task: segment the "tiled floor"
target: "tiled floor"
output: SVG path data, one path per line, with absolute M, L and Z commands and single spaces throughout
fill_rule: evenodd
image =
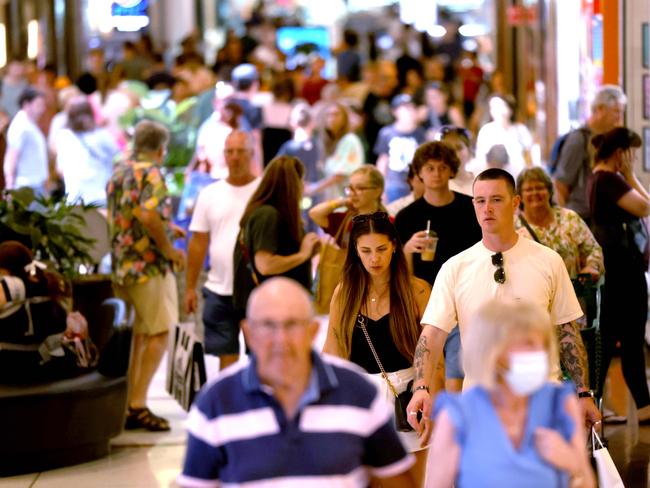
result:
M 164 385 L 165 381 L 166 362 L 163 363 L 154 380 L 150 396 L 150 405 L 153 411 L 170 419 L 173 430 L 167 433 L 126 432 L 114 439 L 110 455 L 102 459 L 76 466 L 27 475 L 0 479 L 0 488 L 160 488 L 177 486 L 174 481 L 181 468 L 184 454 L 186 413 L 166 394 Z M 650 488 L 648 469 L 650 458 L 650 427 L 637 428 L 631 425 L 607 426 L 606 432 L 611 454 L 621 473 L 627 488 Z M 208 380 L 218 372 L 218 362 L 209 356 L 207 360 Z M 324 341 L 325 323 L 316 341 L 316 347 L 321 347 Z

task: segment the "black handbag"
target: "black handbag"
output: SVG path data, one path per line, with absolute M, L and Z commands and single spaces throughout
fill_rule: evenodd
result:
M 396 390 L 387 375 L 373 345 L 365 325 L 365 319 L 360 313 L 356 319 L 365 336 L 374 357 L 379 367 L 381 374 L 395 398 L 394 405 L 394 417 L 396 430 L 402 432 L 408 432 L 414 430 L 408 422 L 407 417 L 407 408 L 413 395 L 412 391 L 413 379 L 408 384 L 406 390 L 398 394 Z

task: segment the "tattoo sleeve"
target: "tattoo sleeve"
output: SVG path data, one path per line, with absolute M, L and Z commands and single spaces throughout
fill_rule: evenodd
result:
M 574 321 L 558 325 L 559 354 L 561 363 L 575 384 L 577 388 L 589 388 L 588 367 L 588 360 L 586 351 L 580 333 L 579 325 Z
M 415 350 L 414 357 L 415 379 L 416 382 L 424 379 L 426 371 L 425 371 L 427 363 L 430 361 L 430 354 L 431 352 L 427 344 L 427 338 L 425 335 L 421 335 L 419 339 Z

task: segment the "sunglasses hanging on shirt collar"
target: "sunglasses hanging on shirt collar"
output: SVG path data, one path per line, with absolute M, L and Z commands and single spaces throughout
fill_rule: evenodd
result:
M 495 271 L 493 276 L 495 281 L 500 284 L 504 284 L 506 280 L 506 276 L 504 267 L 503 254 L 499 252 L 491 256 L 492 264 L 497 267 L 496 271 Z

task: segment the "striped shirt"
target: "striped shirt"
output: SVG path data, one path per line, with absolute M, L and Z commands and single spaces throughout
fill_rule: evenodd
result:
M 406 471 L 414 462 L 413 456 L 406 453 L 394 429 L 392 413 L 386 401 L 378 394 L 377 389 L 362 376 L 362 370 L 346 361 L 312 352 L 312 376 L 294 418 L 288 418 L 268 387 L 259 383 L 254 356 L 248 364 L 234 366 L 224 371 L 214 383 L 205 387 L 196 399 L 188 418 L 189 439 L 183 471 L 177 481 L 187 487 L 219 487 L 240 486 L 251 487 L 366 487 L 371 474 L 379 478 L 396 476 Z

